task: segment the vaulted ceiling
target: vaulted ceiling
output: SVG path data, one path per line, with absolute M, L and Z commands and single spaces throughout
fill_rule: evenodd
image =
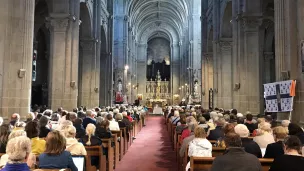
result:
M 159 26 L 163 24 L 173 28 L 175 32 L 177 32 L 179 36 L 183 34 L 183 29 L 187 26 L 189 11 L 189 0 L 131 0 L 128 5 L 129 21 L 130 26 L 134 32 L 139 32 L 148 28 L 154 25 Z

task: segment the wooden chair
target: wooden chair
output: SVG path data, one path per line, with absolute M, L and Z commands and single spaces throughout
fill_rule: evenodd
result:
M 114 140 L 110 139 L 101 139 L 102 141 L 103 148 L 104 147 L 108 149 L 107 163 L 106 166 L 106 170 L 109 171 L 113 171 L 114 165 L 114 149 L 111 144 L 112 144 L 112 141 Z
M 103 155 L 103 150 L 101 146 L 85 146 L 86 152 L 87 150 L 86 161 L 86 171 L 97 171 L 96 167 L 91 165 L 91 157 L 99 157 L 99 166 L 98 170 L 101 171 L 106 171 L 106 157 L 107 156 Z

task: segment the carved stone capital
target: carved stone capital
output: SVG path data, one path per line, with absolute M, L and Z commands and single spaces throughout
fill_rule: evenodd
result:
M 219 41 L 219 45 L 222 51 L 231 51 L 232 47 L 232 41 Z
M 269 60 L 274 59 L 274 53 L 272 52 L 264 52 L 264 60 Z
M 81 46 L 83 50 L 88 51 L 93 50 L 95 42 L 94 40 L 80 40 L 80 46 Z
M 203 57 L 206 61 L 212 61 L 213 59 L 213 54 L 211 53 L 205 53 L 204 52 Z
M 243 16 L 242 18 L 244 30 L 247 31 L 258 31 L 263 22 L 263 18 L 262 17 L 252 16 Z
M 51 29 L 55 32 L 65 32 L 67 29 L 69 22 L 69 18 L 52 18 L 50 19 L 49 20 L 49 25 Z

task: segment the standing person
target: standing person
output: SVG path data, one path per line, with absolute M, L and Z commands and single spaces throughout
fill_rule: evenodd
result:
M 224 155 L 216 157 L 213 162 L 211 169 L 211 171 L 262 171 L 262 167 L 260 162 L 257 157 L 253 155 L 246 152 L 245 151 L 242 147 L 242 143 L 241 138 L 238 134 L 232 132 L 227 134 L 224 139 L 227 149 L 226 153 Z
M 300 155 L 300 151 L 302 146 L 302 144 L 298 137 L 292 135 L 284 139 L 283 145 L 284 143 L 284 153 L 286 154 L 276 157 L 274 160 L 269 171 L 303 171 L 304 165 L 304 157 L 303 157 Z

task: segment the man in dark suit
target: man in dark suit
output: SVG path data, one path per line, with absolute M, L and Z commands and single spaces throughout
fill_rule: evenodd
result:
M 96 125 L 96 119 L 95 121 L 93 111 L 89 110 L 87 111 L 86 112 L 86 118 L 83 119 L 83 123 L 82 123 L 85 130 L 87 126 L 89 123 Z
M 218 140 L 219 138 L 223 138 L 224 136 L 223 127 L 225 123 L 225 119 L 224 118 L 220 118 L 214 121 L 216 125 L 216 128 L 213 130 L 211 130 L 209 135 L 207 139 L 210 140 Z
M 274 128 L 273 132 L 276 142 L 271 144 L 268 144 L 266 150 L 264 157 L 265 158 L 275 158 L 279 156 L 284 155 L 283 142 L 286 137 L 287 137 L 288 133 L 287 129 L 281 126 L 277 126 L 279 127 Z
M 213 162 L 211 169 L 211 171 L 230 171 L 234 170 L 239 171 L 262 171 L 262 167 L 260 162 L 258 158 L 255 156 L 244 151 L 242 147 L 242 143 L 241 139 L 239 135 L 235 133 L 228 133 L 227 135 L 226 133 L 224 140 L 227 147 L 227 150 L 225 154 L 221 156 L 216 157 Z

